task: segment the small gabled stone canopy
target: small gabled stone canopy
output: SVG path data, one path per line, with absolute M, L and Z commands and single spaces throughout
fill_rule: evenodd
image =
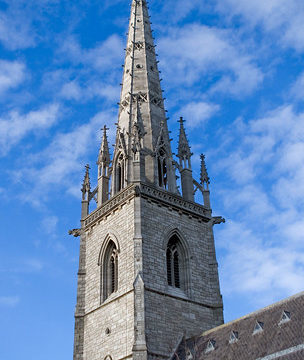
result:
M 205 353 L 208 353 L 215 350 L 215 347 L 216 341 L 212 339 L 208 341 L 205 351 Z
M 280 324 L 285 323 L 291 320 L 291 316 L 290 312 L 284 310 L 282 314 L 281 319 L 279 323 Z
M 236 331 L 231 331 L 230 336 L 229 343 L 231 344 L 237 342 L 239 337 L 239 333 Z
M 207 331 L 199 336 L 193 337 L 181 343 L 171 360 L 186 360 L 186 349 L 191 349 L 195 359 L 204 360 L 270 360 L 274 359 L 295 360 L 304 360 L 304 334 L 303 330 L 304 322 L 304 292 L 296 295 L 262 309 L 231 322 L 217 327 Z M 254 331 L 259 335 L 253 336 Z M 284 326 L 280 326 L 283 322 Z M 210 339 L 215 342 L 213 344 Z
M 254 335 L 263 331 L 264 327 L 264 323 L 259 321 L 256 321 L 256 323 L 254 327 L 253 334 Z

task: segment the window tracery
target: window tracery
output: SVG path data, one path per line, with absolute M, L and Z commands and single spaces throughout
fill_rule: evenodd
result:
M 102 264 L 101 285 L 102 294 L 101 298 L 104 302 L 111 294 L 117 291 L 118 287 L 118 252 L 115 243 L 112 241 L 110 241 L 107 247 Z
M 167 281 L 169 286 L 172 286 L 177 288 L 181 288 L 181 279 L 182 255 L 181 248 L 179 245 L 179 241 L 178 237 L 175 235 L 173 236 L 172 236 L 168 243 L 167 248 L 166 254 L 167 268 Z

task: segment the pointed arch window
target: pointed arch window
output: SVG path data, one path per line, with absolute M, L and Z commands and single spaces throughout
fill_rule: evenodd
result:
M 112 241 L 110 241 L 106 249 L 102 265 L 102 270 L 101 277 L 102 287 L 101 285 L 102 294 L 101 298 L 104 302 L 111 294 L 117 291 L 118 287 L 118 252 L 115 243 Z
M 185 254 L 182 248 L 180 240 L 177 235 L 173 235 L 170 239 L 167 246 L 166 254 L 167 276 L 167 281 L 168 285 L 176 288 L 180 288 L 184 290 L 187 290 L 186 261 Z
M 168 181 L 167 175 L 168 176 L 166 157 L 167 159 L 166 153 L 163 147 L 162 146 L 159 150 L 157 159 L 158 171 L 158 184 L 159 186 L 164 188 L 167 189 Z
M 121 190 L 125 187 L 125 160 L 123 154 L 119 154 L 116 161 L 115 172 L 115 192 L 119 192 Z

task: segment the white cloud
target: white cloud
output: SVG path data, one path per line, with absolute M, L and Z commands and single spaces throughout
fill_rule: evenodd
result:
M 76 38 L 71 36 L 66 39 L 63 43 L 59 50 L 59 54 L 70 60 L 74 64 L 82 64 L 89 65 L 98 70 L 104 72 L 109 70 L 109 67 L 113 67 L 122 61 L 123 47 L 124 47 L 122 39 L 116 35 L 112 35 L 107 39 L 103 42 L 98 44 L 93 48 L 82 48 Z
M 56 230 L 57 226 L 59 220 L 57 216 L 46 216 L 42 221 L 42 227 L 45 232 L 49 234 L 54 234 L 55 230 Z
M 304 72 L 302 72 L 297 79 L 293 85 L 291 89 L 291 95 L 296 99 L 302 101 L 304 101 Z
M 283 0 L 270 0 L 266 1 L 262 0 L 222 0 L 218 2 L 218 8 L 226 13 L 228 17 L 235 15 L 240 15 L 243 17 L 245 25 L 250 26 L 262 25 L 265 30 L 277 35 L 277 41 L 286 46 L 290 46 L 299 51 L 304 51 L 304 24 L 303 20 L 304 16 L 304 4 L 302 0 L 291 0 L 287 1 Z
M 48 129 L 56 123 L 58 119 L 59 109 L 59 104 L 51 104 L 40 109 L 36 111 L 32 111 L 26 114 L 20 114 L 17 110 L 12 111 L 4 118 L 0 118 L 0 155 L 5 155 L 9 152 L 11 148 L 19 142 L 30 133 L 36 133 L 44 129 Z
M 19 296 L 0 296 L 0 306 L 13 307 L 15 307 L 20 301 L 20 300 Z
M 239 97 L 249 94 L 257 88 L 263 80 L 263 74 L 252 58 L 241 50 L 240 43 L 234 43 L 234 34 L 230 31 L 194 24 L 179 28 L 171 28 L 167 36 L 159 40 L 159 50 L 162 55 L 162 66 L 166 72 L 166 76 L 174 86 L 182 84 L 189 86 L 201 81 L 208 76 L 209 83 L 210 81 L 210 72 L 214 77 L 219 79 L 210 89 L 211 92 L 221 92 Z
M 216 104 L 204 102 L 190 102 L 181 108 L 178 112 L 179 115 L 184 117 L 187 122 L 187 128 L 195 128 L 202 125 L 211 118 L 214 114 L 218 112 L 220 108 L 220 106 Z M 174 116 L 177 117 L 178 115 Z
M 74 100 L 80 102 L 85 102 L 94 98 L 95 97 L 99 97 L 112 102 L 113 103 L 118 100 L 119 92 L 119 87 L 114 85 L 102 83 L 103 82 L 96 82 L 93 78 L 89 78 L 91 79 L 86 78 L 85 83 L 81 86 L 77 80 L 70 81 L 63 84 L 59 94 L 61 98 L 69 100 Z
M 67 37 L 57 52 L 57 63 L 69 61 L 70 63 L 69 69 L 56 69 L 43 75 L 42 89 L 47 93 L 53 93 L 56 98 L 84 103 L 88 102 L 96 97 L 101 98 L 113 103 L 118 102 L 119 92 L 119 83 L 121 76 L 121 69 L 120 65 L 123 60 L 123 42 L 117 35 L 113 35 L 104 41 L 91 48 L 84 48 L 75 37 L 71 36 Z M 101 77 L 100 73 L 104 74 Z
M 60 95 L 64 98 L 69 100 L 73 99 L 74 100 L 80 100 L 82 96 L 82 90 L 78 83 L 74 80 L 75 81 L 71 81 L 64 84 L 61 90 Z
M 22 272 L 31 272 L 29 273 L 35 272 L 39 272 L 43 269 L 44 265 L 40 260 L 32 258 L 31 258 L 24 260 L 24 265 L 23 270 L 19 271 Z
M 304 255 L 303 250 L 284 242 L 276 244 L 267 243 L 266 239 L 258 235 L 254 235 L 255 232 L 248 223 L 242 223 L 230 221 L 225 228 L 218 233 L 219 247 L 225 250 L 225 255 L 221 261 L 221 273 L 223 293 L 228 296 L 234 293 L 240 293 L 249 297 L 253 303 L 260 305 L 259 301 L 261 296 L 262 301 L 269 304 L 278 296 L 286 296 L 303 290 L 304 270 Z
M 217 239 L 223 255 L 220 262 L 224 294 L 240 293 L 249 298 L 259 306 L 302 290 L 304 281 L 304 245 L 303 240 L 304 216 L 304 112 L 298 112 L 290 105 L 286 104 L 267 113 L 264 117 L 246 122 L 239 120 L 222 137 L 229 140 L 223 147 L 218 155 L 221 160 L 213 166 L 217 171 L 221 172 L 225 179 L 221 192 L 224 211 L 230 218 L 224 228 L 219 231 Z
M 34 258 L 24 258 L 26 259 L 16 260 L 14 264 L 7 266 L 5 266 L 2 262 L 2 267 L 0 268 L 0 272 L 5 273 L 21 274 L 26 273 L 34 273 L 39 272 L 43 269 L 44 265 L 44 264 L 41 260 Z
M 113 124 L 116 117 L 116 108 L 96 114 L 88 123 L 79 126 L 67 133 L 60 133 L 56 135 L 51 143 L 46 149 L 35 156 L 31 155 L 31 160 L 32 166 L 19 169 L 18 171 L 14 172 L 14 178 L 22 179 L 23 184 L 27 184 L 30 188 L 25 191 L 21 196 L 23 200 L 38 206 L 48 197 L 48 193 L 55 185 L 68 192 L 70 188 L 74 189 L 76 183 L 78 186 L 78 194 L 80 193 L 79 186 L 83 174 L 84 166 L 87 161 L 88 156 L 93 150 L 97 157 L 101 134 L 99 130 L 103 124 L 111 125 L 112 132 L 109 133 L 109 142 L 113 141 L 114 135 L 114 128 Z
M 31 22 L 30 18 L 17 8 L 13 6 L 9 8 L 6 12 L 0 11 L 0 40 L 5 47 L 10 50 L 22 49 L 34 46 L 35 44 L 35 34 L 31 26 Z
M 10 89 L 14 88 L 21 84 L 22 82 L 25 78 L 25 66 L 23 63 L 16 61 L 10 62 L 12 61 L 1 60 L 0 58 L 0 94 L 2 94 L 6 91 Z M 1 29 L 0 32 L 1 34 Z

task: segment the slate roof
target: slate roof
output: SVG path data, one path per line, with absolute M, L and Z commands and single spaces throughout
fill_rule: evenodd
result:
M 270 360 L 274 359 L 291 360 L 304 360 L 304 292 L 303 292 L 238 319 L 205 332 L 199 336 L 189 339 L 183 339 L 172 358 L 172 360 L 261 360 Z

